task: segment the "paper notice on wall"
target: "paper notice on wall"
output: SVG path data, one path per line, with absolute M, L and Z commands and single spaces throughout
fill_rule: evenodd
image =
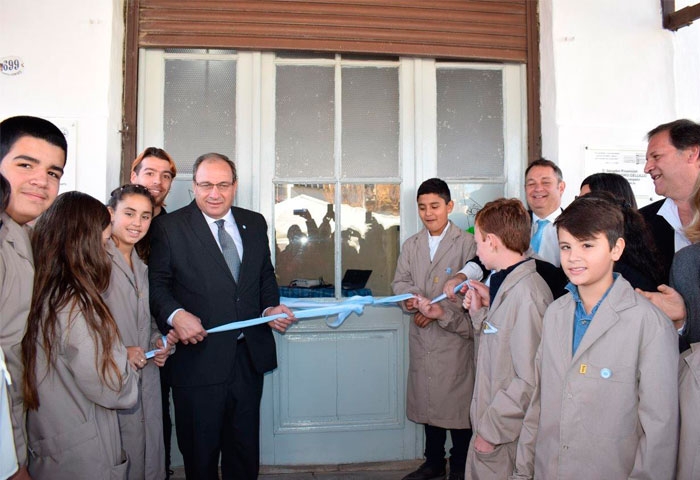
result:
M 59 193 L 63 193 L 69 191 L 76 190 L 77 154 L 77 120 L 73 119 L 59 118 L 50 118 L 46 118 L 56 125 L 62 132 L 66 138 L 67 144 L 67 157 L 63 175 L 60 181 Z
M 646 160 L 646 150 L 630 148 L 614 148 L 594 147 L 586 146 L 585 151 L 585 177 L 594 173 L 615 173 L 623 176 L 628 180 L 635 195 L 638 206 L 640 208 L 662 198 L 655 193 L 653 182 L 649 176 L 643 172 Z

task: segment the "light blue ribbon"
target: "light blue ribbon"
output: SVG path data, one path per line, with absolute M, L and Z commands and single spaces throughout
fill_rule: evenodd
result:
M 462 288 L 464 285 L 468 285 L 471 289 L 470 280 L 468 279 L 454 287 L 454 292 L 455 294 L 459 292 Z M 448 297 L 447 296 L 444 292 L 443 294 L 439 295 L 432 300 L 431 300 L 430 304 L 433 304 L 443 300 Z
M 301 309 L 294 313 L 295 319 L 306 319 L 322 317 L 326 317 L 326 324 L 331 328 L 338 328 L 351 313 L 362 314 L 366 305 L 375 305 L 379 306 L 399 302 L 415 296 L 412 294 L 404 294 L 375 300 L 372 296 L 354 296 L 339 302 L 317 302 L 287 298 L 282 298 L 281 303 L 291 308 Z M 279 318 L 287 318 L 286 314 L 282 313 L 243 321 L 233 322 L 206 330 L 210 333 L 215 333 L 243 328 L 269 322 Z M 330 321 L 327 317 L 337 315 L 336 321 Z
M 155 349 L 145 353 L 145 357 L 146 359 L 150 359 L 154 357 L 160 350 L 159 349 Z M 163 335 L 165 336 L 162 336 L 163 346 L 164 350 L 167 346 L 167 336 Z
M 415 294 L 407 293 L 377 299 L 371 296 L 354 296 L 338 302 L 313 301 L 294 298 L 281 298 L 279 302 L 290 308 L 300 309 L 294 312 L 295 319 L 305 319 L 325 317 L 327 326 L 334 328 L 340 327 L 348 316 L 353 313 L 361 315 L 366 305 L 379 306 L 391 306 L 395 303 L 415 298 Z M 247 320 L 233 322 L 212 328 L 207 330 L 207 333 L 216 333 L 240 329 L 266 323 L 281 318 L 287 318 L 287 314 L 281 313 Z M 152 358 L 158 350 L 146 352 L 146 358 Z M 445 298 L 444 294 L 435 298 L 431 303 L 439 301 Z M 337 315 L 336 321 L 330 321 L 328 317 Z M 459 291 L 465 282 L 456 287 L 455 292 Z M 164 346 L 167 341 L 163 336 Z

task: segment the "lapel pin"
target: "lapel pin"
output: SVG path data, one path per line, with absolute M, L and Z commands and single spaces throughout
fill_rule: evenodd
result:
M 242 225 L 242 228 L 245 229 L 247 228 L 246 225 Z
M 600 374 L 601 378 L 605 379 L 609 379 L 612 375 L 612 371 L 611 370 L 607 368 L 603 368 L 602 370 L 601 368 Z
M 583 364 L 583 362 L 580 366 L 579 373 L 581 374 L 585 374 L 587 370 L 587 364 Z

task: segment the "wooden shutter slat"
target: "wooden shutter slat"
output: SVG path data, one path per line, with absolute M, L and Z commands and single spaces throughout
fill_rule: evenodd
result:
M 226 36 L 209 36 L 200 38 L 197 48 L 222 48 L 276 50 L 293 50 L 334 52 L 343 51 L 368 54 L 405 55 L 428 57 L 436 57 L 454 59 L 462 59 L 467 57 L 473 60 L 519 62 L 525 56 L 523 51 L 498 48 L 489 48 L 473 46 L 460 46 L 420 44 L 384 44 L 378 47 L 376 42 L 316 40 L 268 38 L 234 37 Z M 180 36 L 169 34 L 159 36 L 159 41 L 173 48 L 192 48 L 191 40 L 188 35 Z M 155 44 L 144 43 L 144 47 L 162 47 L 161 43 Z M 236 45 L 227 45 L 226 41 Z
M 302 1 L 270 0 L 224 1 L 210 0 L 148 0 L 141 3 L 143 9 L 156 9 L 160 10 L 177 9 L 212 11 L 247 11 L 268 12 L 275 11 L 292 12 L 297 11 L 301 12 L 340 13 L 344 11 L 373 12 L 380 12 L 400 11 L 410 15 L 418 15 L 423 18 L 427 18 L 431 16 L 444 16 L 446 11 L 451 14 L 463 12 L 510 13 L 524 14 L 526 9 L 524 0 L 514 0 L 510 2 L 498 1 L 424 1 L 414 0 L 392 1 L 377 1 L 373 2 L 350 0 L 341 3 L 336 0 L 332 1 L 316 1 L 312 0 Z
M 396 55 L 445 56 L 453 58 L 525 62 L 527 49 L 526 0 L 498 1 L 437 0 L 433 1 L 409 0 L 259 0 L 255 1 L 205 0 L 141 0 L 139 7 L 139 45 L 145 47 L 212 48 L 334 51 L 340 53 L 376 53 Z
M 272 33 L 267 25 L 263 26 L 258 24 L 221 24 L 194 25 L 177 22 L 169 22 L 165 24 L 156 23 L 150 24 L 156 30 L 183 35 L 194 34 L 199 37 L 231 35 L 237 37 L 266 38 L 270 39 L 279 38 L 291 39 L 300 38 L 307 40 L 348 40 L 352 41 L 361 40 L 367 42 L 428 43 L 435 45 L 480 45 L 486 47 L 500 47 L 515 48 L 524 47 L 524 36 L 499 35 L 493 34 L 486 35 L 482 34 L 454 33 L 447 40 L 442 32 L 416 30 L 410 38 L 398 39 L 392 30 L 369 28 L 345 27 L 338 26 L 327 32 L 319 32 L 302 25 L 277 24 Z
M 423 28 L 427 30 L 437 29 L 447 31 L 462 31 L 468 29 L 479 28 L 486 31 L 490 28 L 501 26 L 525 30 L 523 16 L 517 15 L 501 15 L 497 16 L 482 14 L 476 14 L 470 18 L 468 22 L 457 19 L 396 18 L 375 16 L 369 17 L 358 15 L 350 15 L 342 16 L 315 12 L 296 13 L 271 12 L 266 14 L 265 24 L 284 23 L 304 23 L 318 27 L 326 25 L 371 26 L 380 26 L 397 30 Z M 259 13 L 247 11 L 239 12 L 219 12 L 216 16 L 212 16 L 211 12 L 202 11 L 170 10 L 170 11 L 147 16 L 141 23 L 145 30 L 150 30 L 148 26 L 150 22 L 189 22 L 193 24 L 242 23 L 261 23 Z

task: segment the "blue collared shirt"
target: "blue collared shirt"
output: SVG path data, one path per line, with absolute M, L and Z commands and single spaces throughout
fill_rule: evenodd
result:
M 590 314 L 586 313 L 582 300 L 580 297 L 577 286 L 570 282 L 569 282 L 565 288 L 571 293 L 576 305 L 574 316 L 573 335 L 572 354 L 575 354 L 578 347 L 598 309 L 609 293 L 612 287 L 612 284 L 604 294 L 591 311 Z M 613 284 L 618 277 L 620 273 L 613 273 Z

